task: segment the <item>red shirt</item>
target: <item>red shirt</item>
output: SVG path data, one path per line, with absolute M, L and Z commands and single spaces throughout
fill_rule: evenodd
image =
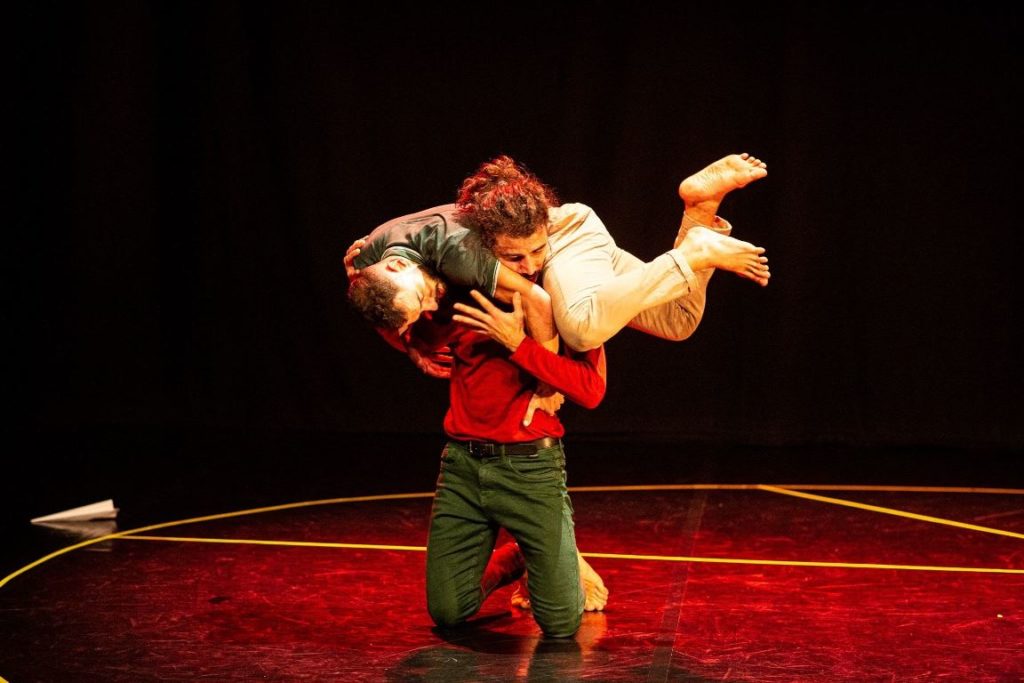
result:
M 596 407 L 603 398 L 605 391 L 606 362 L 603 347 L 569 357 L 549 352 L 531 338 L 526 338 L 513 354 L 481 332 L 455 325 L 448 340 L 454 361 L 450 382 L 450 407 L 444 421 L 444 428 L 450 438 L 458 440 L 477 440 L 509 443 L 534 440 L 545 436 L 562 437 L 565 431 L 559 419 L 537 410 L 529 427 L 521 424 L 539 379 L 546 382 L 575 402 L 588 408 Z

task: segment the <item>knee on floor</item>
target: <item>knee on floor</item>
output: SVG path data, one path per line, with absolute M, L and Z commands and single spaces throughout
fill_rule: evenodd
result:
M 573 615 L 567 615 L 556 618 L 546 618 L 541 615 L 534 614 L 538 624 L 546 637 L 553 638 L 568 638 L 574 636 L 581 626 L 582 616 L 582 611 Z
M 460 607 L 455 601 L 442 601 L 432 600 L 428 598 L 428 612 L 436 625 L 440 627 L 451 627 L 463 623 L 467 617 L 467 609 Z

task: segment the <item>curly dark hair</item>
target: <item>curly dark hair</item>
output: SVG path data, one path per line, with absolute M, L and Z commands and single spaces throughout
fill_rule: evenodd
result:
M 502 234 L 517 238 L 530 237 L 541 227 L 547 228 L 548 222 L 548 209 L 559 204 L 555 192 L 524 167 L 505 154 L 482 164 L 474 174 L 464 180 L 457 198 L 458 217 L 461 222 L 479 232 L 484 246 L 493 248 L 496 236 Z
M 395 299 L 399 291 L 394 282 L 373 270 L 365 270 L 349 284 L 347 295 L 350 305 L 362 315 L 372 326 L 389 330 L 397 330 L 406 323 L 406 313 L 397 307 Z

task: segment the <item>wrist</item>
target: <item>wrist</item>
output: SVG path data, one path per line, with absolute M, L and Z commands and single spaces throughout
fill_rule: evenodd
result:
M 521 345 L 526 338 L 525 333 L 519 331 L 519 333 L 511 337 L 505 344 L 508 349 L 513 353 L 515 353 Z

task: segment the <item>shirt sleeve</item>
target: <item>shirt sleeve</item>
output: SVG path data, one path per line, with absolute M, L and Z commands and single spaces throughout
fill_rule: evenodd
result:
M 422 253 L 444 279 L 453 284 L 479 289 L 489 296 L 493 296 L 496 288 L 499 263 L 492 253 L 481 243 L 478 233 L 467 228 L 450 224 L 446 221 L 430 231 L 423 231 L 423 239 L 420 244 Z
M 392 255 L 402 256 L 418 264 L 424 265 L 435 271 L 450 284 L 478 289 L 490 296 L 495 294 L 499 264 L 496 258 L 482 243 L 477 232 L 459 224 L 453 216 L 454 207 L 438 207 L 435 210 L 399 217 L 377 227 L 370 234 L 360 253 L 353 262 L 356 268 L 366 268 Z
M 606 360 L 603 346 L 578 354 L 571 358 L 554 353 L 546 349 L 533 339 L 527 336 L 509 359 L 538 379 L 549 384 L 575 402 L 586 408 L 591 409 L 599 405 L 604 396 L 606 388 Z
M 379 232 L 375 232 L 370 235 L 358 254 L 353 261 L 354 267 L 358 269 L 366 268 L 377 263 L 381 260 L 387 245 L 386 235 Z

